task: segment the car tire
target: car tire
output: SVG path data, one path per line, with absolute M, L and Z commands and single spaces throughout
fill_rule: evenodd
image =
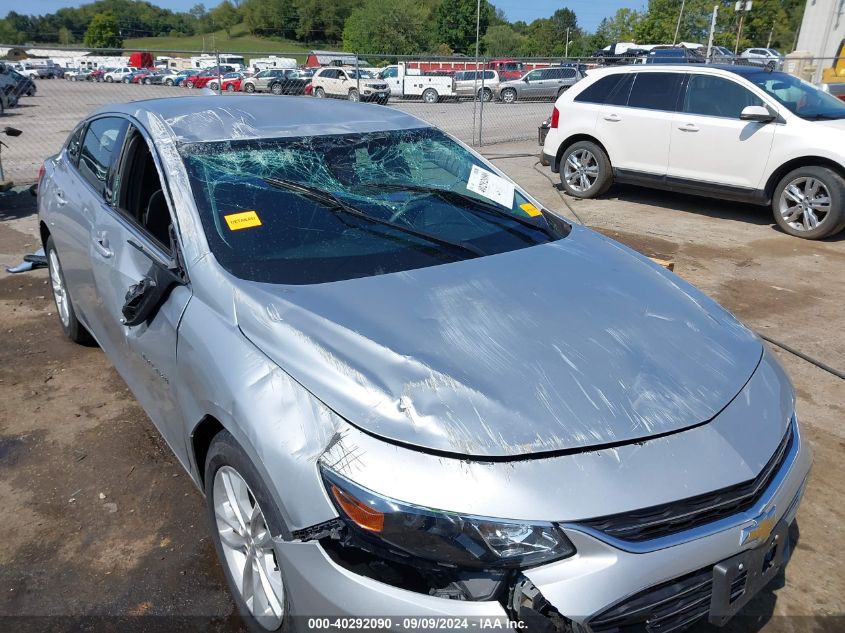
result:
M 107 76 L 106 75 L 105 80 L 108 83 L 112 83 L 113 81 L 113 77 L 109 76 Z
M 493 92 L 488 88 L 482 88 L 484 89 L 479 89 L 478 94 L 478 99 L 485 102 L 490 102 L 493 97 Z
M 166 79 L 165 82 L 164 82 L 166 86 L 173 86 L 173 80 L 171 79 Z
M 270 92 L 275 95 L 282 95 L 283 89 L 282 84 L 280 83 L 275 83 L 270 86 Z
M 233 92 L 235 91 L 235 87 L 233 83 L 231 83 L 226 86 L 226 91 L 229 92 Z
M 355 89 L 350 89 L 347 96 L 348 100 L 354 102 L 358 102 L 361 100 L 360 95 L 360 93 Z
M 121 81 L 126 84 L 130 84 L 131 82 L 132 81 L 128 78 L 125 78 Z
M 259 632 L 291 630 L 289 593 L 285 591 L 283 575 L 269 535 L 284 533 L 281 515 L 257 470 L 245 452 L 228 431 L 222 430 L 214 437 L 209 448 L 204 468 L 206 501 L 213 542 L 235 603 L 249 630 Z M 262 583 L 255 577 L 258 572 L 251 574 L 254 583 L 266 598 L 268 584 L 273 604 L 280 611 L 264 618 L 256 616 L 250 608 L 257 601 L 245 598 L 242 588 L 245 575 L 243 571 L 250 562 L 250 556 L 255 563 L 253 570 L 260 566 L 268 583 Z M 249 514 L 250 521 L 238 520 L 244 514 Z M 238 508 L 238 513 L 232 511 L 233 506 Z
M 255 92 L 255 88 L 254 84 L 250 83 L 246 83 L 244 87 L 244 91 L 247 93 L 251 94 Z
M 563 152 L 561 158 L 559 172 L 562 187 L 569 195 L 579 198 L 594 198 L 605 193 L 612 183 L 612 169 L 610 161 L 604 150 L 598 145 L 590 141 L 579 141 L 567 147 Z
M 839 232 L 845 227 L 845 179 L 838 173 L 826 167 L 816 166 L 809 166 L 795 169 L 784 176 L 778 184 L 772 198 L 772 208 L 776 224 L 787 234 L 806 239 L 820 239 Z M 826 198 L 828 203 L 820 202 Z
M 48 272 L 57 314 L 65 336 L 77 344 L 88 345 L 93 344 L 93 339 L 90 334 L 79 321 L 75 313 L 67 288 L 61 265 L 52 236 L 49 236 L 46 242 L 45 248 L 48 265 Z
M 507 88 L 501 91 L 501 99 L 503 103 L 511 104 L 517 101 L 517 93 L 515 89 L 511 88 Z
M 207 85 L 211 90 L 216 91 L 218 86 L 216 82 L 211 82 Z
M 422 92 L 422 100 L 426 103 L 433 104 L 439 101 L 440 97 L 436 90 L 432 88 L 428 88 Z
M 151 85 L 151 80 L 147 78 L 146 77 L 143 81 L 144 84 L 147 85 Z
M 320 87 L 318 87 L 314 89 L 314 97 L 317 98 L 325 98 L 326 94 L 324 89 Z
M 191 89 L 195 88 L 194 87 L 194 83 L 191 81 L 186 81 L 186 88 Z

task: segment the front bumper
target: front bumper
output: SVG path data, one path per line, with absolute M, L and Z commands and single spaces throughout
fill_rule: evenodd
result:
M 684 582 L 693 577 L 712 579 L 714 566 L 741 553 L 757 548 L 769 538 L 769 532 L 756 539 L 748 537 L 763 515 L 779 526 L 793 524 L 804 489 L 812 458 L 795 423 L 795 440 L 776 476 L 754 506 L 743 512 L 712 523 L 651 542 L 626 544 L 573 523 L 561 524 L 578 553 L 567 559 L 524 571 L 524 576 L 561 616 L 598 631 L 603 629 L 599 623 L 635 602 L 659 594 L 668 583 Z M 438 616 L 476 618 L 507 618 L 507 609 L 498 601 L 477 602 L 446 599 L 395 587 L 355 573 L 334 562 L 318 541 L 286 541 L 276 539 L 276 548 L 285 576 L 294 615 L 304 617 L 324 616 L 391 617 L 394 628 L 404 628 L 403 617 Z M 708 613 L 710 596 L 700 594 L 698 619 Z

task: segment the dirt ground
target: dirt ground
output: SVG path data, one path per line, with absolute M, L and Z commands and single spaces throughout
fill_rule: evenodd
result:
M 53 631 L 136 630 L 234 631 L 241 630 L 210 540 L 204 502 L 99 348 L 76 346 L 62 337 L 44 270 L 9 276 L 4 269 L 38 247 L 34 197 L 11 204 L 0 199 L 0 398 L 0 499 L 5 527 L 0 549 L 0 629 Z M 676 261 L 676 272 L 706 291 L 751 326 L 841 370 L 845 368 L 843 292 L 845 285 L 845 236 L 815 243 L 788 237 L 773 228 L 768 210 L 627 187 L 615 188 L 600 201 L 563 201 L 530 157 L 497 160 L 497 164 L 548 205 L 648 254 Z M 783 588 L 771 587 L 752 603 L 748 616 L 730 625 L 733 631 L 845 631 L 845 469 L 842 462 L 845 451 L 845 382 L 790 354 L 775 350 L 796 384 L 801 426 L 815 453 L 815 464 L 800 513 L 801 541 L 786 574 Z M 535 152 L 536 146 L 526 143 L 495 147 L 495 152 Z

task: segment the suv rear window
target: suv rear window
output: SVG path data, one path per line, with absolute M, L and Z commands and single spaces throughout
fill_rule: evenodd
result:
M 683 73 L 668 73 L 658 72 L 652 73 L 642 72 L 637 74 L 628 99 L 628 107 L 657 110 L 672 111 L 676 110 L 680 88 L 683 78 Z
M 585 89 L 575 97 L 574 102 L 581 102 L 603 104 L 606 102 L 610 94 L 619 83 L 624 76 L 623 74 L 613 74 L 600 79 Z

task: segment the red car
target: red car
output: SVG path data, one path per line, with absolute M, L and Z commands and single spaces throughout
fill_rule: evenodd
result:
M 198 75 L 190 76 L 185 79 L 184 84 L 188 89 L 206 87 L 209 82 L 217 79 L 219 75 L 217 70 L 212 71 L 204 71 Z
M 222 90 L 230 92 L 241 91 L 242 87 L 242 82 L 244 78 L 244 73 L 234 72 L 223 75 L 221 84 Z
M 142 83 L 143 79 L 153 73 L 155 69 L 143 69 L 143 70 L 133 73 L 130 82 L 136 84 Z

